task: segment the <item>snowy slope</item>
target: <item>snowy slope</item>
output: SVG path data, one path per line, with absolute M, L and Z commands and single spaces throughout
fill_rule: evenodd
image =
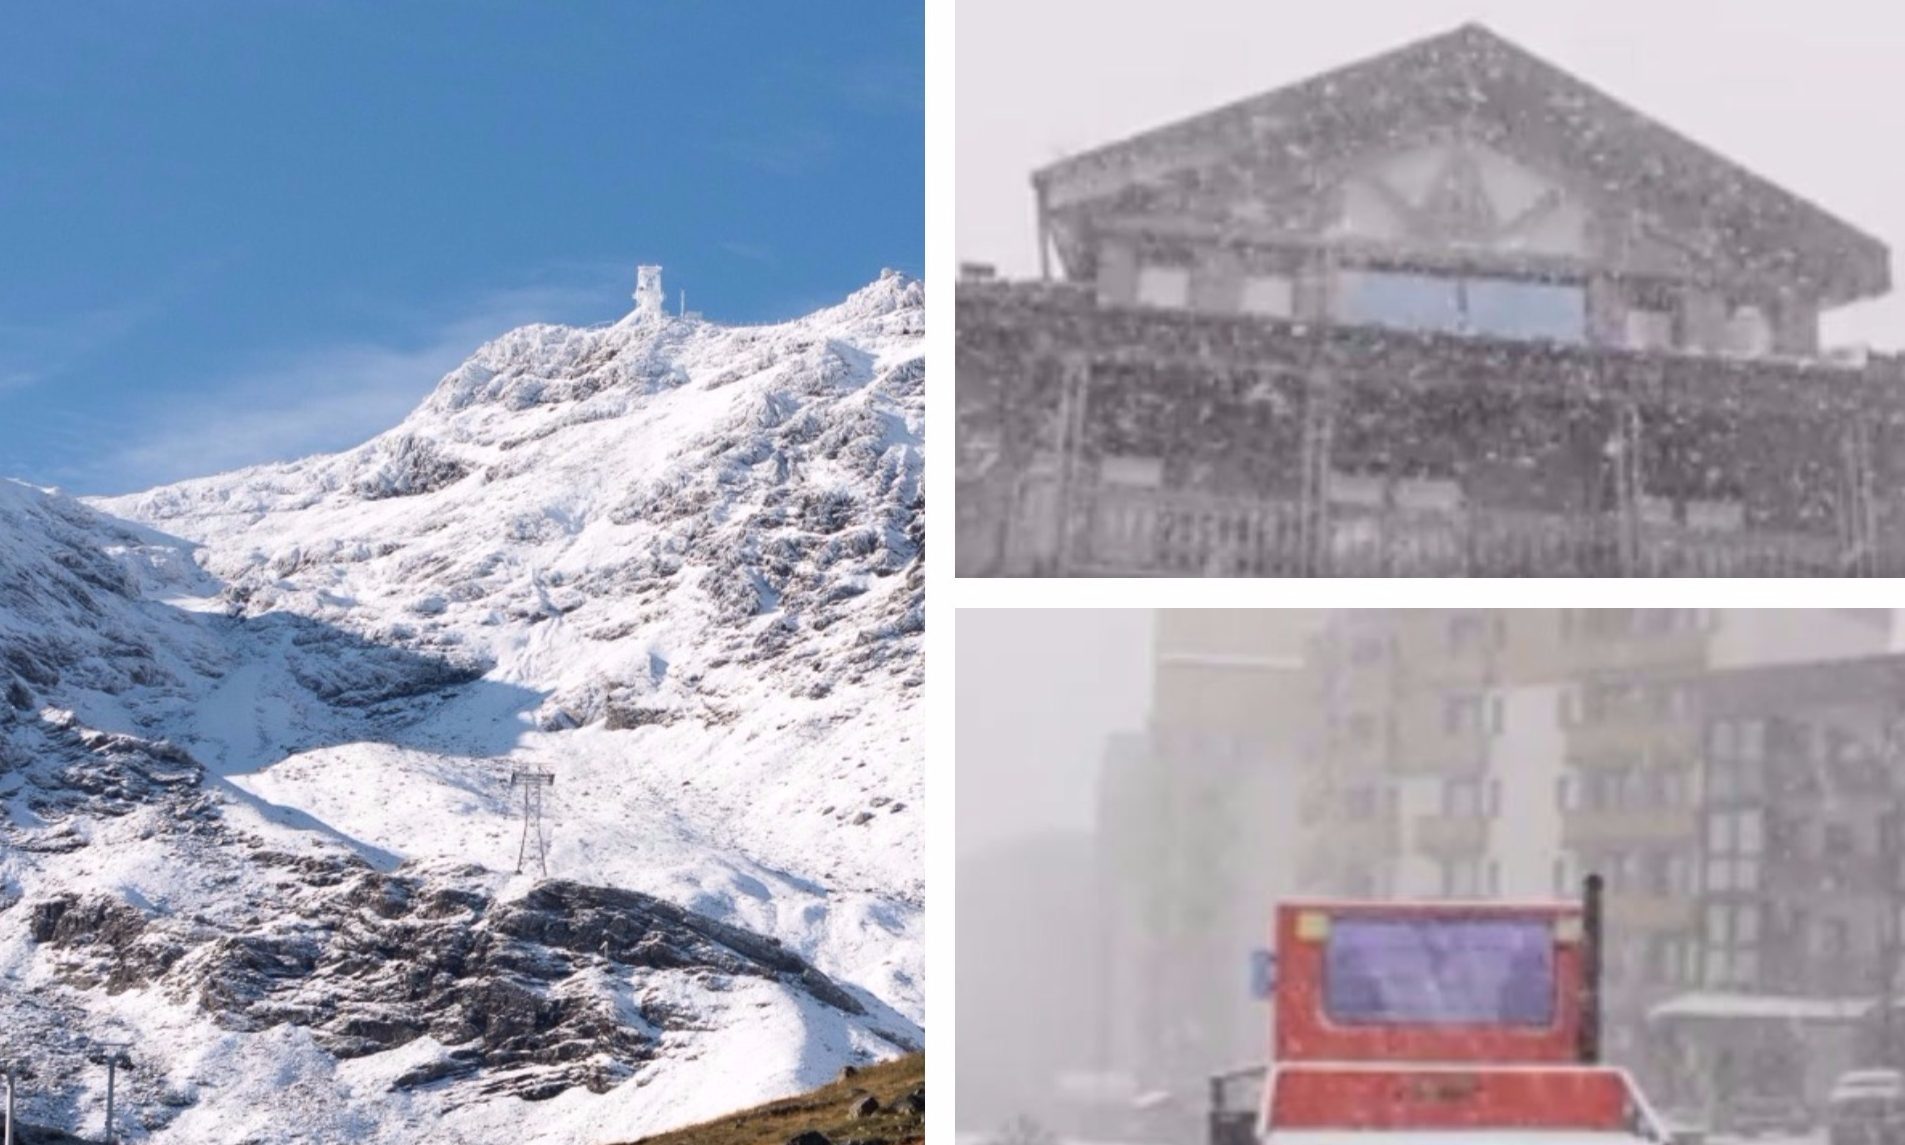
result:
M 399 426 L 354 451 L 196 481 L 88 506 L 19 485 L 0 485 L 0 829 L 0 982 L 36 987 L 11 1003 L 12 1029 L 162 1039 L 178 1064 L 133 1083 L 154 1140 L 259 1139 L 483 1139 L 503 1126 L 527 1141 L 620 1140 L 818 1083 L 847 1061 L 916 1043 L 923 1014 L 922 522 L 923 310 L 919 285 L 890 273 L 837 306 L 783 325 L 740 329 L 645 314 L 600 328 L 524 327 L 483 346 Z M 507 774 L 532 765 L 557 777 L 544 807 L 550 880 L 514 874 L 522 826 Z M 92 1108 L 94 1071 L 79 1067 L 41 1097 L 53 1119 Z M 306 1098 L 279 1114 L 260 1098 L 280 1081 Z M 378 959 L 404 967 L 396 978 L 364 977 Z

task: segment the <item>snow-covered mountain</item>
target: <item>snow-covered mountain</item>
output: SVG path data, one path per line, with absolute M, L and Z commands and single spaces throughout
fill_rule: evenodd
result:
M 105 1080 L 87 1045 L 129 1040 L 142 1067 L 120 1085 L 135 1140 L 626 1140 L 822 1082 L 846 1063 L 918 1044 L 923 1016 L 923 300 L 919 284 L 890 273 L 836 306 L 783 325 L 740 328 L 643 312 L 608 327 L 526 326 L 483 346 L 398 427 L 354 450 L 88 503 L 19 484 L 0 484 L 0 1051 L 39 1062 L 24 1105 L 33 1122 L 97 1128 Z M 524 841 L 518 768 L 554 774 L 543 807 L 549 877 Z

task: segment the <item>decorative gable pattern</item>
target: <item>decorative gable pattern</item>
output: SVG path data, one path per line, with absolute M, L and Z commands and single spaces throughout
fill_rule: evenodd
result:
M 1885 293 L 1890 287 L 1889 251 L 1876 239 L 1653 121 L 1478 26 L 1468 27 L 1052 165 L 1034 174 L 1047 235 L 1072 272 L 1090 276 L 1097 266 L 1099 235 L 1109 230 L 1214 230 L 1233 242 L 1342 238 L 1590 260 L 1624 274 L 1698 277 L 1792 296 L 1822 308 Z

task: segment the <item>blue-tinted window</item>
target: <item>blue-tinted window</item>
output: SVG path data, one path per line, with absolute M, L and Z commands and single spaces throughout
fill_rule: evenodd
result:
M 1547 920 L 1418 918 L 1338 918 L 1332 920 L 1325 953 L 1324 1008 L 1329 1020 L 1346 1025 L 1498 1025 L 1541 1027 L 1552 1025 L 1555 1015 L 1554 929 Z
M 1495 278 L 1442 276 L 1388 271 L 1352 270 L 1339 275 L 1337 314 L 1341 321 L 1423 331 L 1476 334 L 1494 337 L 1579 343 L 1586 340 L 1586 289 L 1578 285 Z
M 1462 323 L 1458 279 L 1452 278 L 1379 271 L 1345 271 L 1340 276 L 1339 315 L 1347 322 L 1391 326 L 1415 330 L 1458 332 Z
M 1585 341 L 1587 316 L 1585 290 L 1581 286 L 1497 279 L 1466 279 L 1468 329 L 1474 333 L 1507 338 L 1577 342 Z

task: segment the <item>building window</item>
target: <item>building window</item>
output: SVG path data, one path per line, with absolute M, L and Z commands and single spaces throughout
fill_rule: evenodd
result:
M 1451 734 L 1467 734 L 1478 733 L 1483 730 L 1485 709 L 1482 696 L 1473 694 L 1464 694 L 1445 698 L 1444 719 L 1444 730 Z
M 1709 893 L 1737 891 L 1751 893 L 1757 889 L 1758 863 L 1756 859 L 1744 857 L 1710 857 L 1706 864 L 1705 890 Z
M 1675 343 L 1674 333 L 1675 319 L 1672 312 L 1652 309 L 1632 309 L 1627 312 L 1625 327 L 1625 344 L 1630 348 L 1641 350 L 1656 350 L 1671 349 Z
M 1359 636 L 1352 644 L 1350 657 L 1353 664 L 1366 665 L 1380 661 L 1386 656 L 1387 642 L 1379 636 Z
M 1821 921 L 1820 934 L 1820 952 L 1823 956 L 1831 958 L 1843 958 L 1849 954 L 1851 948 L 1849 923 L 1842 919 L 1827 919 Z
M 1243 281 L 1240 308 L 1244 313 L 1271 317 L 1288 318 L 1294 315 L 1294 285 L 1290 277 L 1279 275 L 1249 275 Z
M 1513 339 L 1579 343 L 1586 340 L 1586 294 L 1582 286 L 1497 279 L 1467 279 L 1466 284 L 1467 329 L 1475 334 Z
M 1459 898 L 1477 898 L 1482 896 L 1482 865 L 1474 857 L 1445 861 L 1442 866 L 1442 893 L 1444 897 Z
M 1448 641 L 1451 651 L 1460 652 L 1483 645 L 1489 633 L 1488 617 L 1480 612 L 1461 612 L 1451 616 L 1448 621 Z
M 1339 274 L 1336 313 L 1341 321 L 1429 332 L 1472 334 L 1511 339 L 1581 343 L 1586 339 L 1586 293 L 1583 286 L 1499 278 L 1446 276 L 1379 270 L 1348 270 Z
M 1129 488 L 1158 489 L 1163 486 L 1163 461 L 1157 458 L 1106 456 L 1100 462 L 1099 478 L 1103 484 Z
M 1465 818 L 1481 817 L 1484 812 L 1481 783 L 1474 779 L 1456 779 L 1445 782 L 1443 792 L 1443 814 L 1450 817 Z
M 1764 310 L 1755 305 L 1743 305 L 1734 309 L 1728 321 L 1724 337 L 1725 350 L 1731 354 L 1747 357 L 1761 357 L 1771 353 L 1773 340 L 1772 326 Z
M 1190 271 L 1187 267 L 1147 264 L 1139 269 L 1137 288 L 1137 300 L 1141 305 L 1164 308 L 1186 308 L 1189 301 Z

